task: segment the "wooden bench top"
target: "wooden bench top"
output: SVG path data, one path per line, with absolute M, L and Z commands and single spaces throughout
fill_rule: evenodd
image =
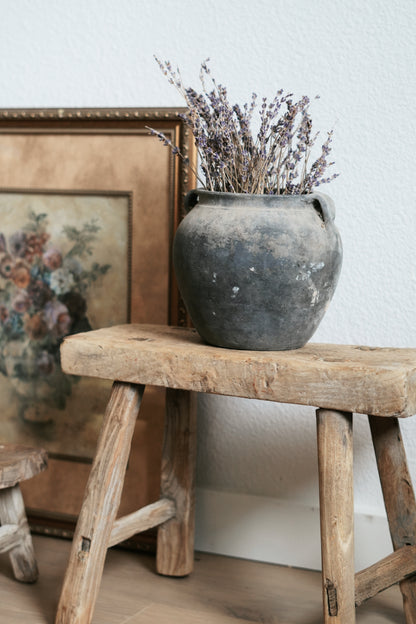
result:
M 47 452 L 43 449 L 32 448 L 20 445 L 4 444 L 0 444 L 0 489 L 9 488 L 24 480 L 29 479 L 46 469 L 47 465 Z
M 62 367 L 66 373 L 135 383 L 303 405 L 383 416 L 407 417 L 416 414 L 416 348 L 383 348 L 309 343 L 303 348 L 291 351 L 244 351 L 227 349 L 206 345 L 194 329 L 151 325 L 121 325 L 66 337 L 61 348 Z

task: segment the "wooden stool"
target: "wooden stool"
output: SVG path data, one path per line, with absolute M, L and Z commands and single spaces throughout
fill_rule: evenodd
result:
M 38 571 L 30 533 L 19 483 L 36 475 L 47 467 L 47 456 L 46 451 L 22 446 L 0 444 L 0 552 L 8 552 L 11 562 L 14 575 L 17 580 L 25 582 L 35 582 L 38 577 Z
M 55 624 L 86 624 L 90 622 L 100 584 L 107 548 L 142 530 L 159 525 L 157 548 L 157 571 L 162 574 L 179 576 L 189 574 L 193 566 L 195 435 L 195 391 L 305 405 L 318 406 L 317 414 L 324 621 L 328 624 L 354 624 L 355 606 L 393 584 L 400 582 L 407 624 L 416 624 L 416 513 L 416 506 L 397 418 L 416 414 L 416 349 L 378 349 L 355 346 L 309 344 L 301 349 L 283 352 L 256 352 L 221 349 L 203 344 L 194 330 L 159 326 L 125 325 L 67 337 L 61 349 L 63 369 L 68 373 L 115 380 L 99 438 L 97 450 L 77 526 Z M 354 575 L 353 536 L 352 412 L 370 414 L 370 423 L 394 550 L 390 556 Z M 163 455 L 160 500 L 123 518 L 116 519 L 133 430 L 145 384 L 167 387 L 167 409 Z

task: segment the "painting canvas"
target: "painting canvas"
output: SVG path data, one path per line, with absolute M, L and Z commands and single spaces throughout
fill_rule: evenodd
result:
M 105 404 L 108 382 L 64 375 L 60 367 L 59 347 L 65 335 L 126 322 L 129 316 L 130 286 L 130 194 L 58 192 L 9 192 L 0 190 L 0 396 L 3 436 L 11 442 L 46 446 L 51 457 L 92 458 Z
M 32 368 L 9 361 L 0 372 L 0 399 L 2 407 L 0 438 L 3 442 L 18 441 L 43 446 L 49 453 L 49 470 L 21 484 L 32 531 L 71 537 L 80 508 L 103 411 L 111 390 L 111 383 L 85 378 L 65 382 L 56 368 L 56 347 L 63 333 L 89 326 L 95 328 L 121 322 L 184 325 L 189 321 L 176 286 L 171 259 L 172 239 L 183 214 L 183 198 L 195 185 L 196 152 L 192 135 L 181 117 L 184 109 L 122 109 L 52 109 L 0 110 L 0 232 L 4 239 L 2 254 L 13 255 L 9 246 L 11 237 L 15 257 L 21 229 L 33 230 L 37 218 L 47 240 L 33 238 L 35 255 L 28 249 L 24 258 L 15 258 L 15 279 L 24 287 L 30 272 L 39 270 L 47 284 L 31 286 L 27 298 L 17 298 L 16 283 L 9 284 L 3 314 L 7 316 L 14 304 L 22 307 L 20 321 L 11 310 L 20 331 L 15 349 L 18 356 L 24 342 L 39 352 Z M 124 515 L 156 500 L 159 495 L 165 396 L 163 389 L 147 387 L 137 420 L 119 514 Z M 59 293 L 60 275 L 64 286 L 67 278 L 59 269 L 68 267 L 68 253 L 81 264 L 86 273 L 82 292 Z M 28 410 L 25 406 L 25 393 L 46 393 L 48 375 L 54 375 L 60 392 Z M 163 144 L 148 132 L 148 125 L 164 133 L 190 161 L 175 159 Z M 79 247 L 71 251 L 81 233 L 84 241 L 91 235 L 90 253 L 80 258 Z M 36 389 L 28 389 L 28 380 L 43 370 L 44 377 Z M 132 546 L 148 547 L 148 538 L 139 534 Z M 42 342 L 46 340 L 45 323 L 52 335 L 47 349 Z M 37 350 L 30 334 L 41 334 Z

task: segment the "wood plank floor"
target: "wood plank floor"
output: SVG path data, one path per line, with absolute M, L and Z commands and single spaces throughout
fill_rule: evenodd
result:
M 93 622 L 99 624 L 322 624 L 319 573 L 205 554 L 196 553 L 195 570 L 190 577 L 179 579 L 160 577 L 154 573 L 154 559 L 152 555 L 111 549 L 108 554 L 100 593 Z M 34 541 L 40 572 L 39 581 L 33 585 L 20 584 L 13 579 L 7 555 L 0 555 L 0 624 L 52 624 L 71 542 L 54 538 L 35 536 Z M 404 624 L 400 591 L 394 586 L 357 609 L 357 624 Z

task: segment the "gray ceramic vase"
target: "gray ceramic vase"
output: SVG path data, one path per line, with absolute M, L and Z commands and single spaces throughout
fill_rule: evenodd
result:
M 335 210 L 331 199 L 323 194 L 268 196 L 210 192 L 196 189 L 188 194 L 186 202 L 189 211 L 176 232 L 173 248 L 174 267 L 180 291 L 195 328 L 206 342 L 213 345 L 237 349 L 262 350 L 289 350 L 302 347 L 314 334 L 332 298 L 339 276 L 342 260 L 342 244 L 334 219 Z

